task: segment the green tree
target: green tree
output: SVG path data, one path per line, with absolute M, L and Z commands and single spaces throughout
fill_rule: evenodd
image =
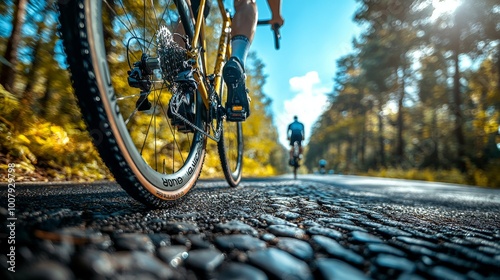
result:
M 330 97 L 330 105 L 315 125 L 310 147 L 305 158 L 309 168 L 313 168 L 319 158 L 330 158 L 346 172 L 359 172 L 365 170 L 378 170 L 388 173 L 386 167 L 405 168 L 411 173 L 413 168 L 441 170 L 437 173 L 415 172 L 435 179 L 448 170 L 457 177 L 454 167 L 459 167 L 462 172 L 457 182 L 485 185 L 492 185 L 499 181 L 490 170 L 496 166 L 499 114 L 498 95 L 499 21 L 498 4 L 491 0 L 467 1 L 454 13 L 435 15 L 432 1 L 359 0 L 360 6 L 355 15 L 355 20 L 365 27 L 366 31 L 353 42 L 354 52 L 338 60 L 334 91 Z M 469 70 L 464 67 L 466 59 L 473 63 Z
M 2 66 L 0 74 L 0 84 L 8 91 L 13 92 L 14 90 L 15 79 L 17 70 L 18 58 L 18 50 L 22 35 L 21 30 L 24 23 L 26 11 L 26 7 L 28 3 L 28 0 L 15 0 L 13 4 L 14 4 L 14 11 L 12 23 L 12 30 L 10 35 L 8 39 L 4 55 L 5 62 Z
M 448 120 L 439 116 L 438 112 L 447 102 L 447 86 L 446 82 L 447 78 L 446 72 L 441 65 L 446 65 L 446 61 L 440 52 L 435 51 L 421 58 L 420 77 L 418 81 L 418 94 L 420 102 L 417 106 L 421 109 L 415 119 L 420 120 L 422 128 L 418 134 L 418 141 L 427 143 L 427 147 L 422 155 L 420 150 L 415 150 L 415 153 L 419 153 L 422 158 L 418 167 L 431 167 L 438 169 L 442 163 L 441 147 L 444 148 L 441 139 L 446 132 L 446 126 L 439 127 L 442 123 Z
M 467 120 L 463 110 L 464 103 L 468 102 L 464 90 L 466 85 L 462 82 L 463 72 L 461 68 L 461 59 L 465 57 L 477 58 L 481 56 L 491 43 L 497 43 L 500 39 L 498 27 L 500 16 L 496 10 L 498 8 L 495 1 L 485 0 L 479 1 L 463 1 L 454 13 L 440 17 L 434 22 L 427 22 L 428 26 L 423 26 L 429 33 L 430 43 L 444 53 L 448 52 L 450 64 L 453 68 L 452 73 L 453 80 L 452 87 L 452 98 L 450 102 L 451 109 L 455 120 L 454 127 L 454 133 L 457 147 L 456 152 L 456 156 L 458 165 L 463 171 L 465 168 L 465 159 L 468 155 L 467 154 L 465 130 L 464 126 Z M 500 53 L 500 48 L 497 52 Z

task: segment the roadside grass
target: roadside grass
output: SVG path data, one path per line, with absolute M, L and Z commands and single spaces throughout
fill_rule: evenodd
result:
M 112 176 L 101 160 L 86 132 L 73 129 L 66 129 L 52 123 L 40 121 L 20 131 L 10 128 L 0 121 L 0 176 L 6 176 L 9 164 L 15 164 L 14 172 L 17 182 L 36 181 L 91 181 L 112 179 Z
M 359 175 L 375 176 L 378 177 L 403 179 L 428 181 L 433 182 L 439 182 L 470 185 L 493 188 L 500 188 L 500 161 L 496 161 L 484 170 L 478 168 L 473 165 L 469 164 L 465 173 L 460 172 L 458 169 L 440 170 L 428 169 L 420 169 L 414 168 L 410 169 L 390 168 L 386 168 L 379 170 L 370 170 L 367 172 Z

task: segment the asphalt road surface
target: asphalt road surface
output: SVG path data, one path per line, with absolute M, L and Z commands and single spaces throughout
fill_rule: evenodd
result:
M 1 279 L 403 279 L 500 279 L 500 190 L 422 182 L 335 175 L 302 175 L 297 181 L 288 176 L 265 179 L 245 179 L 239 188 L 229 188 L 224 181 L 201 180 L 188 196 L 168 209 L 149 209 L 131 199 L 117 184 L 110 182 L 87 184 L 17 184 L 14 192 L 4 185 L 0 186 L 1 248 Z

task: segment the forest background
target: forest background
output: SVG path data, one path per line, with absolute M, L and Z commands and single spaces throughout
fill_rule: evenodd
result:
M 454 13 L 433 16 L 432 0 L 394 1 L 357 0 L 359 8 L 354 18 L 365 30 L 353 43 L 354 51 L 338 60 L 334 87 L 329 95 L 329 106 L 314 126 L 311 139 L 305 151 L 303 173 L 316 172 L 319 159 L 326 158 L 333 173 L 367 175 L 449 182 L 500 188 L 500 88 L 500 5 L 494 0 L 463 1 Z M 18 181 L 43 180 L 90 180 L 113 179 L 93 147 L 73 95 L 64 55 L 57 32 L 57 15 L 53 0 L 8 0 L 0 3 L 0 173 L 6 173 L 8 163 L 15 163 Z M 271 101 L 262 90 L 267 78 L 263 73 L 265 64 L 254 52 L 250 57 L 247 70 L 249 87 L 252 94 L 252 116 L 244 125 L 245 149 L 244 176 L 270 176 L 288 172 L 286 148 L 280 145 L 270 109 Z M 215 149 L 210 149 L 201 177 L 207 178 L 222 177 Z M 209 20 L 217 21 L 218 14 L 214 12 Z M 209 37 L 218 31 L 211 30 Z

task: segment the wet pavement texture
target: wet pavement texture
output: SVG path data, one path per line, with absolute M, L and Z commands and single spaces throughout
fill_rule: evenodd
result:
M 0 216 L 4 225 L 0 230 L 2 236 L 1 279 L 402 279 L 500 279 L 500 191 L 483 192 L 467 187 L 438 199 L 438 192 L 443 195 L 443 190 L 430 190 L 418 194 L 382 187 L 357 185 L 353 187 L 320 181 L 276 179 L 272 180 L 246 180 L 237 188 L 230 188 L 222 181 L 200 181 L 190 194 L 168 209 L 149 209 L 133 200 L 115 183 L 47 186 L 18 185 L 16 190 L 15 237 L 15 273 L 8 271 L 7 254 L 10 248 L 6 241 L 9 235 L 6 190 L 2 186 Z

